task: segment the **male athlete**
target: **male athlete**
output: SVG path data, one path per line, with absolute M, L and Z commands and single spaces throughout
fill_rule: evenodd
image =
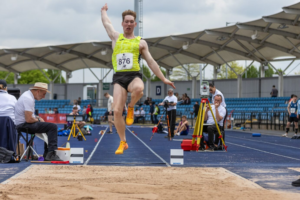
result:
M 286 126 L 286 133 L 281 136 L 286 137 L 287 137 L 289 131 L 290 125 L 293 121 L 294 122 L 295 128 L 295 135 L 293 136 L 297 136 L 298 128 L 298 120 L 299 116 L 297 114 L 298 105 L 297 104 L 297 95 L 293 95 L 292 99 L 289 103 L 287 108 L 289 115 L 288 122 Z
M 127 99 L 127 93 L 131 92 L 131 101 L 128 105 L 128 108 L 126 120 L 126 125 L 132 125 L 134 120 L 134 106 L 136 103 L 143 95 L 144 86 L 141 73 L 139 73 L 140 69 L 139 64 L 141 54 L 153 72 L 164 83 L 170 85 L 175 88 L 174 84 L 170 80 L 166 79 L 160 70 L 158 65 L 152 57 L 149 51 L 146 41 L 142 40 L 140 36 L 134 36 L 134 29 L 137 24 L 135 21 L 136 17 L 136 13 L 130 10 L 127 10 L 122 13 L 122 20 L 123 34 L 118 33 L 114 28 L 107 14 L 108 7 L 106 3 L 101 10 L 101 14 L 102 22 L 106 30 L 108 35 L 112 41 L 113 54 L 112 55 L 112 62 L 115 73 L 113 77 L 113 81 L 114 89 L 113 93 L 114 103 L 114 113 L 115 125 L 121 141 L 119 147 L 115 153 L 118 154 L 123 154 L 123 151 L 128 148 L 128 144 L 126 143 L 125 130 L 125 123 L 122 117 L 123 108 Z

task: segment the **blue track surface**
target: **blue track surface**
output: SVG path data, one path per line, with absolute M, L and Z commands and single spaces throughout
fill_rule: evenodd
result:
M 299 178 L 300 173 L 288 168 L 295 167 L 300 168 L 300 140 L 294 140 L 273 136 L 262 135 L 262 137 L 252 137 L 252 134 L 241 132 L 226 131 L 226 143 L 228 146 L 228 152 L 184 152 L 184 167 L 223 167 L 247 179 L 251 180 L 265 188 L 286 191 L 300 192 L 300 188 L 291 187 L 291 182 Z M 152 141 L 149 140 L 152 134 L 151 128 L 144 128 L 133 126 L 126 130 L 126 138 L 130 149 L 125 151 L 123 155 L 115 155 L 114 151 L 118 148 L 119 142 L 119 138 L 114 129 L 112 134 L 99 135 L 100 130 L 105 130 L 107 126 L 94 126 L 93 135 L 86 137 L 87 141 L 79 141 L 72 137 L 70 141 L 71 147 L 84 147 L 84 157 L 86 165 L 110 165 L 133 166 L 168 166 L 170 161 L 170 149 L 180 149 L 181 139 L 190 138 L 193 130 L 190 130 L 189 136 L 179 136 L 170 141 L 164 138 L 165 134 L 155 134 Z M 23 161 L 19 164 L 1 164 L 0 183 L 27 167 L 31 164 Z M 34 147 L 40 155 L 43 153 L 43 143 L 40 139 L 35 139 Z M 62 145 L 67 141 L 67 137 L 58 137 L 58 146 Z

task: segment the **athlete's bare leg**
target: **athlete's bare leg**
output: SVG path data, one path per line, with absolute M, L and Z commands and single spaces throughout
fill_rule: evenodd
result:
M 112 125 L 114 125 L 113 116 L 112 115 L 108 115 L 108 122 L 111 133 L 112 131 Z
M 114 123 L 118 133 L 121 141 L 126 141 L 125 130 L 125 122 L 122 116 L 124 106 L 126 102 L 127 98 L 127 91 L 122 87 L 119 84 L 115 83 L 114 86 L 113 96 L 114 100 L 113 107 L 114 105 Z
M 140 78 L 136 77 L 128 86 L 128 90 L 131 94 L 131 102 L 127 105 L 130 107 L 134 107 L 134 106 L 137 102 L 139 99 L 143 97 L 144 84 L 142 80 Z

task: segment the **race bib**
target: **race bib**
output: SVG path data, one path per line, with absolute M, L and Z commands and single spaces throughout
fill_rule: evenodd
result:
M 122 53 L 117 55 L 117 68 L 118 72 L 120 70 L 125 70 L 132 69 L 133 65 L 133 54 L 131 53 Z
M 290 108 L 290 112 L 293 113 L 297 112 L 296 111 L 296 109 L 294 108 Z

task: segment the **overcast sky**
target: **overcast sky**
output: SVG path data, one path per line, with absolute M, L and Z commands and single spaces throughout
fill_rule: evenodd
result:
M 6 1 L 2 0 L 0 3 L 1 30 L 0 28 L 0 48 L 35 47 L 35 46 L 54 45 L 92 41 L 108 41 L 109 39 L 101 23 L 100 8 L 107 2 L 109 7 L 108 14 L 116 30 L 122 33 L 121 24 L 121 14 L 125 9 L 134 9 L 134 0 L 25 0 L 12 0 Z M 262 16 L 274 14 L 282 11 L 282 7 L 291 5 L 298 2 L 294 0 L 199 0 L 144 0 L 143 12 L 144 12 L 144 38 L 176 34 L 180 34 L 199 31 L 206 29 L 222 27 L 226 25 L 226 22 L 241 22 L 252 21 L 261 18 Z M 73 77 L 70 82 L 83 82 L 82 69 L 72 73 Z M 85 80 L 96 81 L 96 80 L 87 69 L 85 72 Z M 205 73 L 207 77 L 211 77 L 212 71 L 209 67 Z M 276 64 L 276 67 L 284 68 L 286 63 Z M 97 75 L 101 73 L 99 69 L 93 69 Z M 291 67 L 292 70 L 299 62 L 295 62 Z M 294 70 L 299 71 L 300 67 Z

